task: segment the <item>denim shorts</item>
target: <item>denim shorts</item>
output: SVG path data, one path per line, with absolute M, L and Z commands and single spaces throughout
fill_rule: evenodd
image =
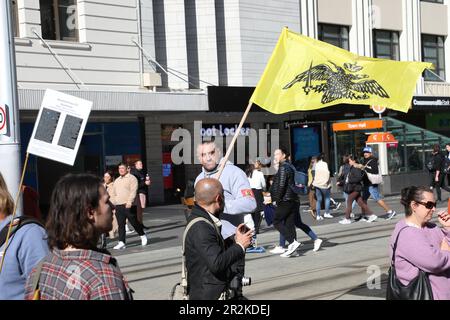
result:
M 379 191 L 378 185 L 372 185 L 374 186 L 369 186 L 368 190 L 370 194 L 375 201 L 378 201 L 382 199 L 382 197 Z

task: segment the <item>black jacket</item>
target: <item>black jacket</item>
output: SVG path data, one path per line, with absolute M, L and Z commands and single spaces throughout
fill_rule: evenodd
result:
M 431 172 L 441 171 L 441 174 L 445 166 L 445 156 L 440 152 L 437 153 L 432 155 L 430 159 L 430 160 L 432 164 L 432 168 Z
M 278 171 L 274 177 L 272 187 L 271 185 L 270 192 L 272 201 L 280 202 L 281 201 L 298 201 L 298 195 L 293 191 L 292 187 L 295 186 L 295 174 L 289 163 L 285 160 L 280 166 Z
M 132 168 L 130 172 L 131 174 L 135 176 L 138 181 L 138 188 L 137 193 L 147 194 L 147 186 L 145 183 L 146 179 L 146 175 L 144 171 L 142 170 L 137 170 L 136 168 Z
M 371 174 L 377 174 L 379 173 L 378 159 L 375 157 L 372 156 L 368 158 L 364 158 L 363 164 L 365 167 L 365 171 Z M 364 175 L 363 182 L 364 186 L 369 186 L 373 185 L 368 178 L 367 175 Z
M 362 186 L 363 180 L 365 176 L 364 172 L 360 169 L 354 166 L 351 166 L 348 173 L 345 182 L 346 180 L 344 187 L 344 191 L 348 194 L 355 191 L 359 192 L 362 190 Z
M 245 256 L 244 251 L 241 246 L 235 243 L 226 248 L 222 236 L 216 232 L 215 228 L 204 222 L 201 221 L 194 224 L 189 231 L 186 237 L 185 247 L 186 265 L 188 276 L 188 291 L 190 300 L 217 300 L 235 275 L 230 267 Z M 196 217 L 202 217 L 207 219 L 213 223 L 212 219 L 206 211 L 197 205 L 195 205 L 188 219 L 188 223 Z

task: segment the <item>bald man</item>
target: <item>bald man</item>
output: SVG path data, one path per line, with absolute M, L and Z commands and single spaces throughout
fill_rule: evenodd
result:
M 217 300 L 226 291 L 236 274 L 233 270 L 232 265 L 244 257 L 246 248 L 250 245 L 252 237 L 252 231 L 245 228 L 245 224 L 241 224 L 236 228 L 235 239 L 235 243 L 228 247 L 225 246 L 224 240 L 221 234 L 221 223 L 218 215 L 223 211 L 225 205 L 223 188 L 221 184 L 218 180 L 210 178 L 206 178 L 198 181 L 195 187 L 195 198 L 196 202 L 188 219 L 188 223 L 198 217 L 206 218 L 211 224 L 201 221 L 194 224 L 189 230 L 186 236 L 185 245 L 186 266 L 188 277 L 189 298 L 193 300 Z

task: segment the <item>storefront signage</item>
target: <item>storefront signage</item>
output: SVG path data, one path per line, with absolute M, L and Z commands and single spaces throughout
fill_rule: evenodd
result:
M 202 137 L 221 136 L 233 136 L 238 127 L 238 124 L 203 124 L 200 133 Z M 248 124 L 244 124 L 240 131 L 240 135 L 247 136 L 250 134 L 250 125 Z
M 333 123 L 332 127 L 334 132 L 340 131 L 361 130 L 373 129 L 382 128 L 383 126 L 383 121 L 381 120 L 368 120 L 364 121 L 344 122 Z
M 384 132 L 380 132 L 382 133 L 376 133 L 370 134 L 368 138 L 367 143 L 379 143 L 383 142 L 388 143 L 398 143 L 398 142 L 395 138 L 392 133 Z
M 450 106 L 450 97 L 423 97 L 415 96 L 417 97 L 413 97 L 412 105 L 415 106 L 441 106 L 446 107 Z

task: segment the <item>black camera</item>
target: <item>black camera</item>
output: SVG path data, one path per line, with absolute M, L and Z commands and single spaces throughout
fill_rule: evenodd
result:
M 240 287 L 245 286 L 250 286 L 251 284 L 251 277 L 247 277 L 237 274 L 239 275 L 234 276 L 230 283 L 230 289 L 234 290 L 238 290 Z

